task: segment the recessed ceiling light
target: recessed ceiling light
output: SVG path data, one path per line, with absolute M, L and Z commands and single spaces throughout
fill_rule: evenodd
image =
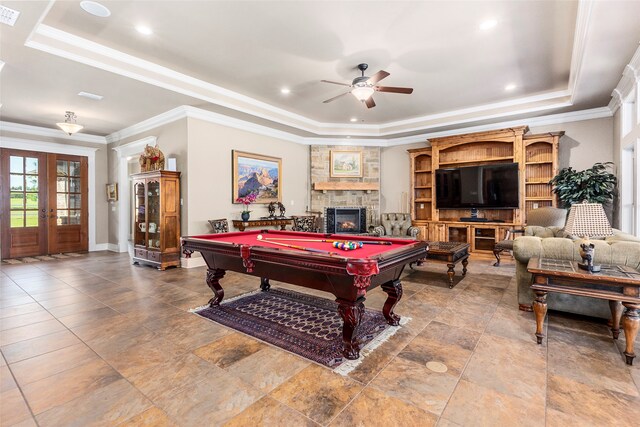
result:
M 290 94 L 291 92 L 292 91 L 288 88 L 283 88 L 279 91 L 283 94 Z
M 350 121 L 353 122 L 357 122 L 358 119 L 354 117 L 355 118 L 351 118 Z
M 493 19 L 492 19 L 482 22 L 479 26 L 479 28 L 482 30 L 488 30 L 495 27 L 497 25 L 497 21 Z
M 87 92 L 81 91 L 83 92 L 79 92 L 78 95 L 79 96 L 87 98 L 94 100 L 98 100 L 98 101 L 103 99 L 103 96 Z
M 93 1 L 85 0 L 80 3 L 80 7 L 85 11 L 90 14 L 99 17 L 109 17 L 111 14 L 110 10 L 105 6 L 97 2 Z
M 352 137 L 350 136 L 346 136 L 347 139 L 350 139 Z
M 136 25 L 136 30 L 141 34 L 145 35 L 149 35 L 153 34 L 153 32 L 151 28 L 147 26 L 143 25 L 138 25 L 137 27 Z
M 506 84 L 505 89 L 506 91 L 510 91 L 514 90 L 517 86 L 515 84 L 511 83 L 507 85 Z

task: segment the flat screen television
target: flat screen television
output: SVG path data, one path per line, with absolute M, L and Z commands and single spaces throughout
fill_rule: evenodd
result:
M 497 209 L 515 209 L 519 207 L 519 178 L 518 163 L 507 163 L 456 168 L 437 169 L 435 175 L 436 209 L 486 208 Z

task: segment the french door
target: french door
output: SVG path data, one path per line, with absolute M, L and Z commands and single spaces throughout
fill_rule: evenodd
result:
M 6 149 L 0 149 L 0 192 L 2 244 L 2 258 L 12 258 L 69 252 L 86 251 L 88 247 L 88 179 L 88 162 L 86 157 Z

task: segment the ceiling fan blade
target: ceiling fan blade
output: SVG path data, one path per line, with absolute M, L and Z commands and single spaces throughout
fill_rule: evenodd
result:
M 397 93 L 406 94 L 410 94 L 413 92 L 413 88 L 395 87 L 380 86 L 376 86 L 373 88 L 377 91 L 382 92 Z
M 365 101 L 365 105 L 368 107 L 366 108 L 372 108 L 376 106 L 376 105 L 372 97 L 370 97 Z
M 321 82 L 333 84 L 344 86 L 351 87 L 351 86 L 352 85 L 348 84 L 337 82 L 325 80 L 321 80 Z
M 328 99 L 322 102 L 324 103 L 328 103 L 333 101 L 341 97 L 351 93 L 350 91 L 349 91 L 336 96 L 332 98 Z
M 375 74 L 368 79 L 366 83 L 373 85 L 390 75 L 391 74 L 383 70 L 381 70 Z

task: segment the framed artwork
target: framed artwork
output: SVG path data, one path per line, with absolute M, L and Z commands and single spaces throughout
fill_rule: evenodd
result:
M 268 204 L 272 202 L 282 202 L 282 183 L 281 179 L 282 171 L 282 160 L 279 158 L 232 150 L 233 163 L 232 174 L 233 187 L 232 202 L 237 203 L 237 198 L 247 196 L 252 193 L 256 195 L 256 199 L 255 203 Z
M 330 150 L 330 177 L 363 177 L 362 164 L 362 150 L 353 150 L 349 151 L 343 150 Z
M 117 201 L 118 199 L 118 188 L 117 183 L 113 183 L 115 184 L 106 184 L 107 201 Z

